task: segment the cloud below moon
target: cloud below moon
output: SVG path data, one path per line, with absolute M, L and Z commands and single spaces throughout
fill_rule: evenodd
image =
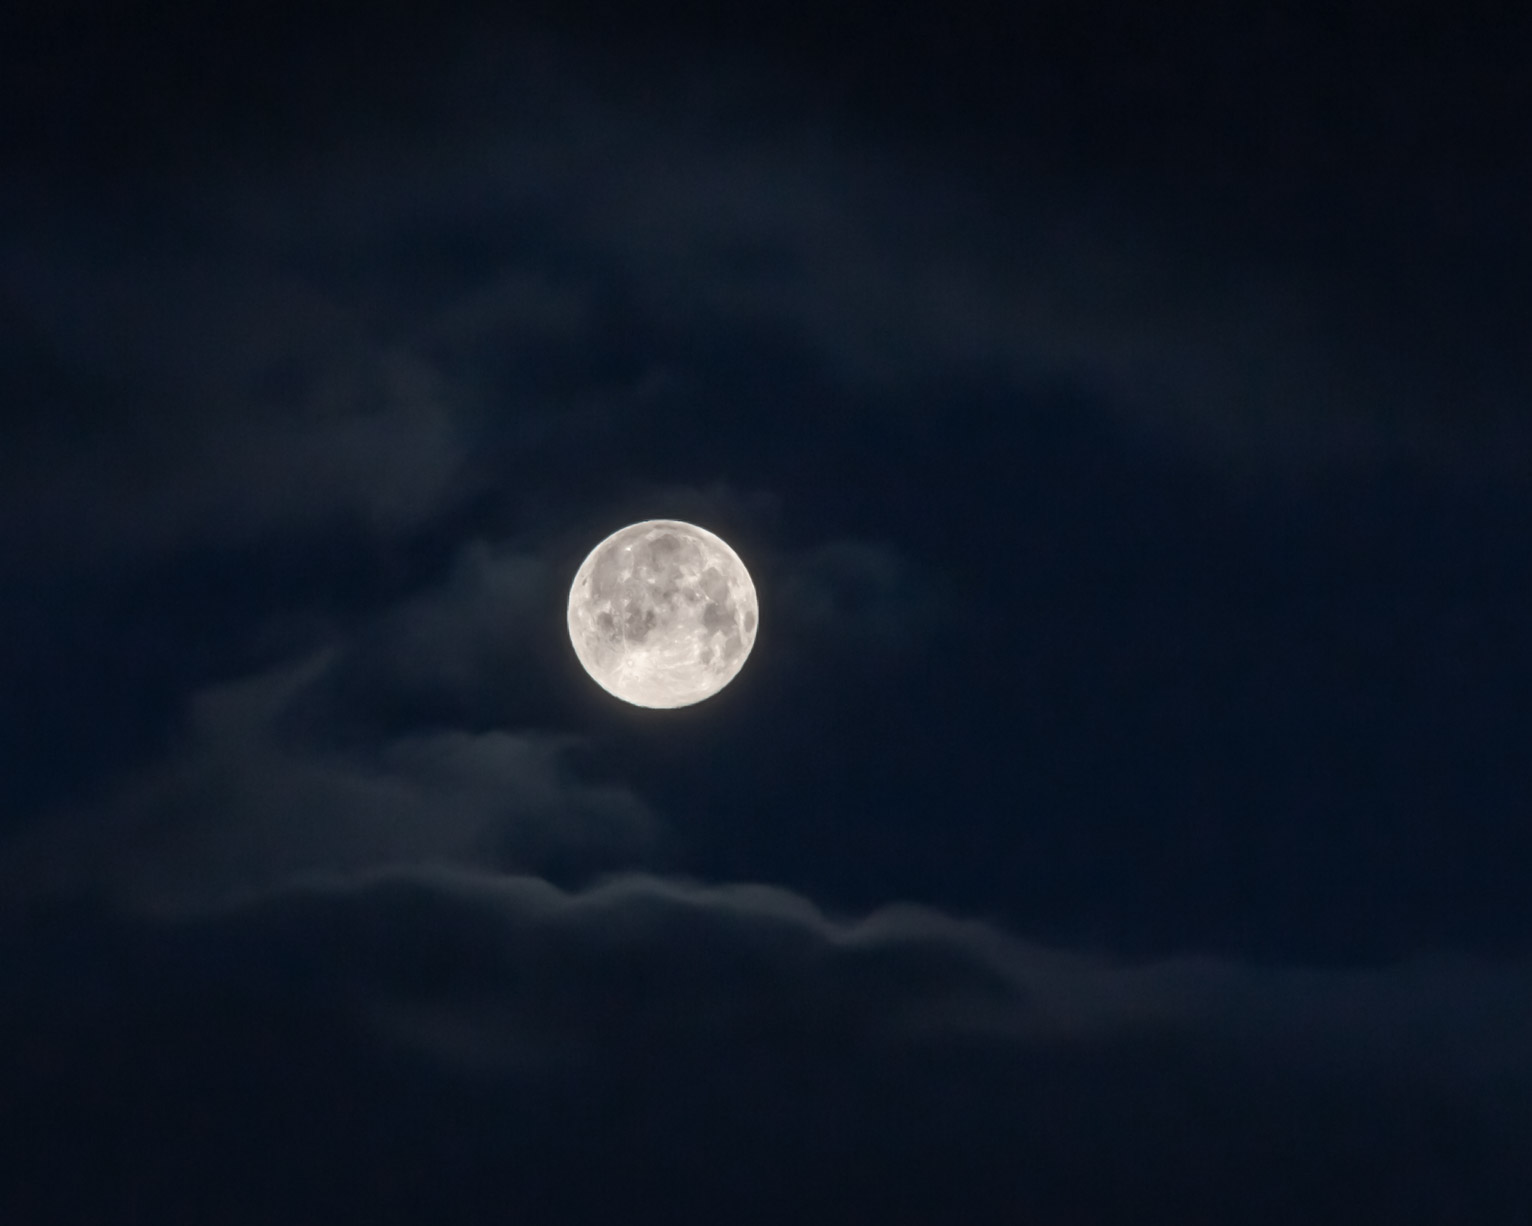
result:
M 571 893 L 531 877 L 420 869 L 267 893 L 240 903 L 150 920 L 89 908 L 55 908 L 18 927 L 0 915 L 0 961 L 8 968 L 0 1072 L 22 1153 L 59 1135 L 109 1147 L 135 1203 L 158 1211 L 216 1178 L 218 1195 L 256 1204 L 281 1173 L 323 1154 L 323 1191 L 380 1218 L 406 1193 L 440 1210 L 512 1199 L 541 1207 L 530 1221 L 583 1219 L 612 1199 L 664 1195 L 676 1221 L 778 1221 L 832 1204 L 1012 1223 L 1017 1205 L 1049 1208 L 1042 1221 L 1115 1220 L 1173 1200 L 1177 1221 L 1249 1220 L 1255 1206 L 1323 1222 L 1344 1202 L 1347 1223 L 1396 1223 L 1421 1205 L 1453 1204 L 1474 1221 L 1497 1221 L 1530 1190 L 1523 1154 L 1532 1142 L 1532 981 L 1525 966 L 1440 957 L 1369 969 L 1306 971 L 1194 958 L 1134 964 L 1052 950 L 924 908 L 888 907 L 854 918 L 828 916 L 794 892 L 758 885 L 707 886 L 634 874 Z M 156 1110 L 132 1130 L 102 1104 L 136 1101 L 151 1088 Z M 73 1194 L 47 1176 L 31 1180 L 25 1195 L 48 1201 Z M 175 1153 L 178 1178 L 155 1179 L 154 1153 Z M 70 1060 L 28 1063 L 41 1041 Z M 209 1171 L 184 1156 L 208 1150 L 223 1159 Z M 452 1153 L 454 1179 L 439 1179 L 441 1151 Z

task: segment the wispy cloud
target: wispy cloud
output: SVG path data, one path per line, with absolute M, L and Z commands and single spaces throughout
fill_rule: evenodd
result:
M 288 733 L 282 723 L 294 699 L 332 667 L 333 653 L 326 652 L 274 671 L 203 691 L 194 698 L 181 745 L 166 760 L 113 789 L 99 803 L 34 821 L 9 840 L 0 877 L 0 892 L 13 898 L 63 896 L 110 897 L 150 908 L 216 902 L 308 878 L 346 877 L 388 865 L 460 864 L 568 873 L 641 862 L 653 852 L 659 828 L 647 806 L 621 786 L 581 782 L 568 768 L 567 755 L 576 738 L 537 732 L 469 731 L 456 727 L 373 735 L 346 748 Z

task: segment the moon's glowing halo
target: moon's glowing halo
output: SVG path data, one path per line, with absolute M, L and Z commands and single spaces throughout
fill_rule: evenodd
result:
M 674 708 L 698 702 L 718 692 L 737 674 L 754 644 L 759 618 L 755 588 L 743 563 L 729 545 L 708 530 L 682 521 L 659 519 L 635 523 L 610 534 L 593 549 L 577 571 L 570 590 L 567 619 L 571 641 L 582 666 L 606 691 L 631 704 L 652 708 Z

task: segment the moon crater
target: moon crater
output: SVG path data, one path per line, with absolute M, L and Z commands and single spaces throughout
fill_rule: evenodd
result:
M 699 702 L 717 692 L 737 674 L 753 646 L 759 618 L 755 588 L 741 560 L 723 540 L 699 526 L 671 520 L 650 520 L 620 529 L 595 546 L 579 569 L 569 592 L 568 617 L 569 636 L 582 666 L 606 690 L 625 701 L 645 707 L 668 708 Z

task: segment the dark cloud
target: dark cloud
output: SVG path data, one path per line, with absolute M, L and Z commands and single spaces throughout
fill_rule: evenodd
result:
M 1173 1212 L 1182 1221 L 1509 1221 L 1532 1190 L 1521 1156 L 1532 1137 L 1532 989 L 1524 968 L 1447 960 L 1319 974 L 1199 960 L 1130 966 L 1042 949 L 924 909 L 889 908 L 856 920 L 830 920 L 799 896 L 766 886 L 712 888 L 632 876 L 571 895 L 529 878 L 414 872 L 330 890 L 275 894 L 231 909 L 148 923 L 88 909 L 39 912 L 5 925 L 4 1100 L 15 1138 L 5 1195 L 29 1222 L 91 1216 L 124 1202 L 162 1222 L 236 1213 L 243 1221 L 311 1221 L 344 1209 L 370 1220 L 465 1221 L 513 1203 L 524 1221 L 629 1211 L 638 1197 L 678 1222 L 867 1212 L 1060 1222 Z M 66 1138 L 92 1156 L 90 1181 L 32 1165 Z
M 10 307 L 28 326 L 7 341 L 5 360 L 17 389 L 18 446 L 7 450 L 4 517 L 13 547 L 78 567 L 217 543 L 223 546 L 326 526 L 397 535 L 453 505 L 470 490 L 471 474 L 455 391 L 405 347 L 366 331 L 353 308 L 307 274 L 268 266 L 228 249 L 228 233 L 198 234 L 163 252 L 151 236 L 133 235 L 111 256 L 81 254 L 81 234 L 8 236 L 27 253 L 11 252 Z
M 0 891 L 11 897 L 61 895 L 119 898 L 148 908 L 216 902 L 302 878 L 344 878 L 376 867 L 435 863 L 512 867 L 563 875 L 642 861 L 654 851 L 659 832 L 649 808 L 622 786 L 580 781 L 565 762 L 577 738 L 532 731 L 403 730 L 340 746 L 286 733 L 282 720 L 294 697 L 328 667 L 323 655 L 196 695 L 181 743 L 167 758 L 94 803 L 26 825 L 7 844 Z
M 565 672 L 555 666 L 566 638 L 561 621 L 569 576 L 557 573 L 544 555 L 475 540 L 459 549 L 442 581 L 385 610 L 350 637 L 298 698 L 299 711 L 311 732 L 330 737 L 398 730 L 401 722 L 414 727 L 506 726 L 547 714 L 548 691 Z
M 1076 176 L 1035 166 L 998 185 L 965 160 L 793 106 L 767 63 L 733 76 L 694 65 L 661 90 L 602 80 L 599 58 L 555 42 L 531 40 L 440 78 L 427 132 L 396 129 L 383 141 L 139 184 L 132 209 L 27 179 L 6 189 L 17 220 L 3 238 L 9 382 L 20 388 L 18 445 L 7 448 L 4 493 L 12 537 L 58 554 L 300 531 L 341 520 L 387 535 L 416 528 L 468 500 L 534 484 L 538 463 L 589 446 L 593 427 L 615 439 L 694 411 L 696 398 L 734 398 L 743 414 L 784 411 L 751 403 L 756 364 L 786 366 L 770 395 L 829 401 L 917 394 L 884 414 L 928 418 L 955 387 L 999 378 L 1019 413 L 1040 389 L 1064 387 L 1128 429 L 1250 468 L 1405 464 L 1519 471 L 1527 456 L 1518 408 L 1532 379 L 1523 352 L 1495 321 L 1514 313 L 1516 250 L 1469 258 L 1453 234 L 1416 219 L 1391 246 L 1359 238 L 1348 263 L 1287 259 L 1218 225 L 1170 226 L 1148 196 L 1104 196 Z M 785 410 L 806 428 L 807 404 Z

